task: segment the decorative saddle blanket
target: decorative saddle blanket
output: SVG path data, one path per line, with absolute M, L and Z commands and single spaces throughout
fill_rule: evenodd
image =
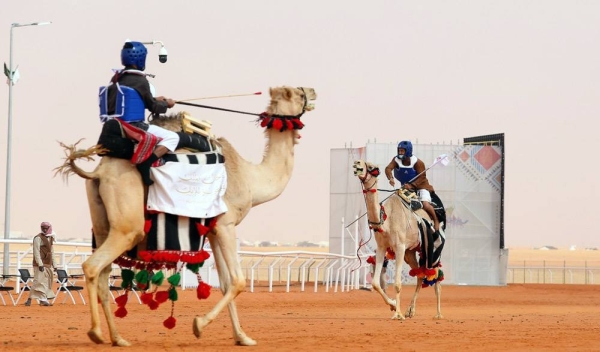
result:
M 223 156 L 215 151 L 207 153 L 183 154 L 168 154 L 163 156 L 164 164 L 160 166 L 151 168 L 151 175 L 155 183 L 149 187 L 146 210 L 150 212 L 160 212 L 195 218 L 209 218 L 217 216 L 228 210 L 224 199 L 227 183 L 227 174 L 225 168 Z
M 210 148 L 197 153 L 183 154 L 165 154 L 157 167 L 151 168 L 151 175 L 155 182 L 149 187 L 146 208 L 146 222 L 144 230 L 148 236 L 145 241 L 115 261 L 123 267 L 140 267 L 155 266 L 149 262 L 160 263 L 166 267 L 173 267 L 177 262 L 198 263 L 205 259 L 206 253 L 202 249 L 203 237 L 214 225 L 217 216 L 228 210 L 223 198 L 226 190 L 227 178 L 223 156 L 219 150 L 206 143 Z M 98 142 L 105 150 L 102 156 L 130 159 L 134 163 L 144 160 L 157 142 L 156 138 L 146 132 L 143 128 L 114 119 L 110 119 L 104 123 Z M 195 138 L 206 138 L 206 131 L 203 135 L 194 134 Z
M 445 221 L 446 219 L 445 210 L 441 201 L 436 194 L 432 191 L 432 203 L 440 224 L 440 231 L 434 231 L 432 224 L 419 216 L 415 213 L 413 213 L 417 219 L 419 226 L 420 238 L 420 249 L 419 266 L 425 269 L 430 269 L 435 268 L 440 265 L 441 255 L 445 242 L 445 237 L 443 232 L 445 228 Z M 414 210 L 414 203 L 416 199 L 414 192 L 410 192 L 406 190 L 400 189 L 397 193 L 405 207 Z

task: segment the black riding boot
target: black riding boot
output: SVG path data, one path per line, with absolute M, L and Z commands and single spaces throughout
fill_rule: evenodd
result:
M 144 184 L 149 186 L 153 184 L 155 182 L 151 180 L 150 175 L 150 168 L 152 164 L 153 163 L 160 158 L 157 155 L 153 153 L 146 160 L 141 163 L 136 165 L 136 166 L 140 173 Z
M 178 142 L 177 148 L 185 148 L 194 150 L 200 152 L 205 152 L 211 150 L 210 145 L 207 139 L 203 136 L 196 134 L 190 134 L 183 132 L 178 132 L 179 140 L 179 144 Z

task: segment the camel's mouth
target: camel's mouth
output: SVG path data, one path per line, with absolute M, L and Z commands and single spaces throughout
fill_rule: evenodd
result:
M 305 87 L 299 87 L 297 88 L 301 90 L 304 92 L 306 101 L 305 109 L 306 111 L 310 111 L 314 110 L 315 106 L 315 104 L 311 102 L 317 99 L 317 95 L 314 89 L 313 88 Z
M 364 161 L 363 160 L 359 160 L 354 162 L 353 167 L 354 171 L 354 175 L 359 177 L 360 178 L 364 178 L 366 175 L 366 165 Z

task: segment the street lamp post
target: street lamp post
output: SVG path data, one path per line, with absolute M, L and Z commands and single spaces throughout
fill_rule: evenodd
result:
M 10 35 L 9 78 L 9 91 L 8 112 L 7 135 L 7 146 L 6 169 L 5 209 L 4 238 L 6 239 L 10 239 L 10 204 L 11 182 L 11 154 L 12 120 L 12 100 L 13 78 L 13 29 L 18 27 L 33 26 L 37 26 L 51 24 L 51 22 L 35 22 L 33 23 L 23 24 L 15 23 L 11 24 Z M 9 274 L 9 243 L 4 243 L 3 275 Z

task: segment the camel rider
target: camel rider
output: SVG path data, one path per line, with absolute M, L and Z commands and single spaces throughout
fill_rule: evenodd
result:
M 434 188 L 429 184 L 426 175 L 424 162 L 412 154 L 413 149 L 411 141 L 401 141 L 398 145 L 398 153 L 385 168 L 385 174 L 389 181 L 390 185 L 394 186 L 395 182 L 394 178 L 399 180 L 402 184 L 403 188 L 417 191 L 419 197 L 423 205 L 423 208 L 434 222 L 434 230 L 439 231 L 440 224 L 438 220 L 431 202 L 431 193 L 434 193 Z
M 145 109 L 155 114 L 162 114 L 175 105 L 175 101 L 164 97 L 153 97 L 151 86 L 144 72 L 147 50 L 142 43 L 134 41 L 126 41 L 121 51 L 121 61 L 124 68 L 114 74 L 107 89 L 101 88 L 100 99 L 101 119 L 104 123 L 108 119 L 116 117 L 126 122 L 153 134 L 161 139 L 148 159 L 137 165 L 142 177 L 144 184 L 150 185 L 154 183 L 150 178 L 150 165 L 169 151 L 174 152 L 178 145 L 180 139 L 179 134 L 157 126 L 145 124 Z

